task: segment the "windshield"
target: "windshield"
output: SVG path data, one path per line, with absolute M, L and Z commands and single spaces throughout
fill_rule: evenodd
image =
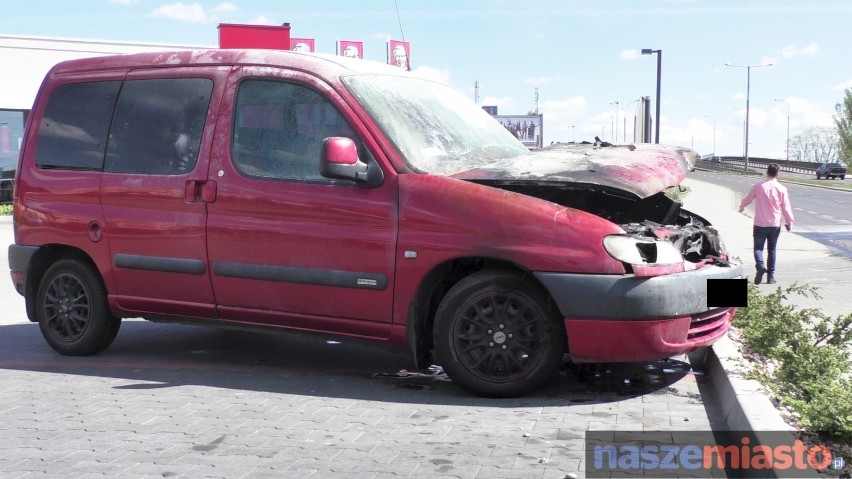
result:
M 420 172 L 448 175 L 452 175 L 486 165 L 498 160 L 528 153 L 527 148 L 515 137 L 487 113 L 460 93 L 448 86 L 419 78 L 394 76 L 365 76 L 346 76 L 343 81 L 362 104 L 393 143 L 411 168 Z

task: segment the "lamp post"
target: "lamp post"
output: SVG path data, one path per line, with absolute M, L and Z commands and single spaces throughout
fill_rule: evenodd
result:
M 716 128 L 715 119 L 714 117 L 709 115 L 705 115 L 706 118 L 709 118 L 713 120 L 713 155 L 716 155 Z
M 617 141 L 618 114 L 618 110 L 619 102 L 617 101 L 613 101 L 615 102 L 610 102 L 610 105 L 614 104 L 616 107 L 615 119 L 614 126 L 615 124 L 614 131 L 614 136 L 613 143 L 616 143 Z
M 787 128 L 786 147 L 785 152 L 786 160 L 789 161 L 789 136 L 790 114 L 789 105 L 786 100 L 780 99 L 774 99 L 775 102 L 782 102 L 786 104 L 787 110 Z
M 657 68 L 656 87 L 656 91 L 655 136 L 655 143 L 659 145 L 660 113 L 660 102 L 661 80 L 661 60 L 662 54 L 661 50 L 645 49 L 641 50 L 642 55 L 646 55 L 657 54 Z
M 745 128 L 745 135 L 744 142 L 745 146 L 744 155 L 744 170 L 748 171 L 749 162 L 748 161 L 748 147 L 749 143 L 748 139 L 749 129 L 750 94 L 750 72 L 751 68 L 768 67 L 774 65 L 770 63 L 761 65 L 734 65 L 729 63 L 725 63 L 725 66 L 739 68 L 747 68 L 747 98 L 746 105 Z

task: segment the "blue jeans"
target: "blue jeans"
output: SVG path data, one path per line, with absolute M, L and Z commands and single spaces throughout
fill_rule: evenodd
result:
M 754 250 L 754 257 L 757 270 L 758 269 L 764 268 L 764 264 L 763 251 L 765 243 L 768 243 L 768 256 L 765 268 L 770 277 L 774 276 L 776 263 L 776 248 L 778 239 L 781 231 L 781 227 L 765 227 L 753 226 Z

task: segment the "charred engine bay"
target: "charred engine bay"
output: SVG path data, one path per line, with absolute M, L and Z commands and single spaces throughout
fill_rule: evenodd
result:
M 538 198 L 564 206 L 594 214 L 621 226 L 627 233 L 641 239 L 654 239 L 665 240 L 673 243 L 688 261 L 698 262 L 710 257 L 719 257 L 722 253 L 718 232 L 703 218 L 682 208 L 680 203 L 673 200 L 661 192 L 642 199 L 630 193 L 613 188 L 590 184 L 570 184 L 545 182 L 493 181 L 480 181 L 482 184 Z

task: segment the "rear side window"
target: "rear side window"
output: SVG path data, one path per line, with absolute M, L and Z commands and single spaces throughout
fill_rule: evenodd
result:
M 52 168 L 87 169 L 102 169 L 109 127 L 121 83 L 117 81 L 64 84 L 52 92 L 39 127 L 35 153 L 35 163 L 41 167 Z
M 284 82 L 263 80 L 248 80 L 241 83 L 238 94 L 232 143 L 232 155 L 235 166 L 245 175 L 257 177 L 314 181 L 330 181 L 321 176 L 319 169 L 320 152 L 323 139 L 334 136 L 343 136 L 355 139 L 353 131 L 332 104 L 319 93 L 303 86 Z
M 177 79 L 151 79 L 126 81 L 121 91 L 114 118 L 107 151 L 105 171 L 110 172 L 171 175 L 181 174 L 192 170 L 195 165 L 208 110 L 213 84 L 213 80 L 200 78 L 181 78 Z

